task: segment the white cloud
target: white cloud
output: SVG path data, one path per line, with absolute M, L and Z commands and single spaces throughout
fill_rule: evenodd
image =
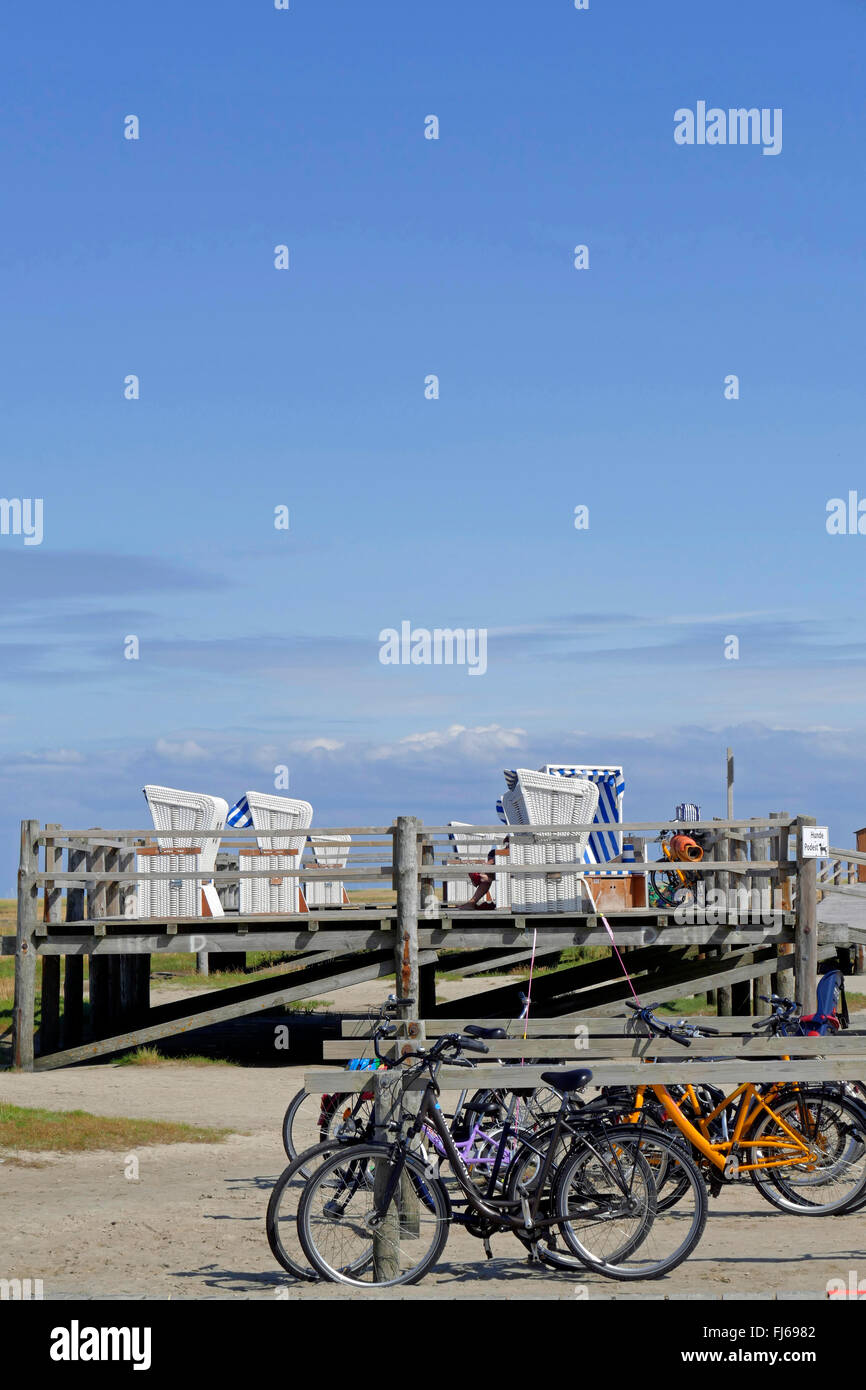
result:
M 206 750 L 193 740 L 189 739 L 177 742 L 173 742 L 163 739 L 158 739 L 155 746 L 156 753 L 160 756 L 183 762 L 191 762 L 198 761 L 209 756 Z
M 19 761 L 33 764 L 53 766 L 83 764 L 84 756 L 77 750 L 62 748 L 56 750 L 44 751 L 36 753 L 27 753 L 20 755 Z
M 318 737 L 309 739 L 294 740 L 289 744 L 290 751 L 295 752 L 307 753 L 319 751 L 332 752 L 345 748 L 345 744 L 341 741 L 325 737 Z
M 526 731 L 520 728 L 507 729 L 495 724 L 471 727 L 455 724 L 444 730 L 432 730 L 409 735 L 393 743 L 380 745 L 371 749 L 368 756 L 371 760 L 399 759 L 439 752 L 456 752 L 469 757 L 488 757 L 497 752 L 519 748 L 526 737 Z

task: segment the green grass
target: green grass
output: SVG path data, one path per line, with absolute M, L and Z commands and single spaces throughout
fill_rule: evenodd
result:
M 231 1131 L 226 1129 L 206 1128 L 181 1123 L 138 1119 L 98 1116 L 79 1110 L 60 1112 L 0 1103 L 0 1149 L 12 1150 L 75 1152 L 98 1150 L 128 1150 L 139 1146 L 182 1142 L 189 1143 L 213 1143 L 222 1141 Z
M 142 1046 L 116 1060 L 112 1065 L 119 1066 L 156 1066 L 180 1063 L 190 1066 L 206 1066 L 217 1065 L 232 1066 L 237 1064 L 225 1058 L 210 1057 L 197 1054 L 184 1054 L 173 1056 L 164 1056 L 154 1046 Z

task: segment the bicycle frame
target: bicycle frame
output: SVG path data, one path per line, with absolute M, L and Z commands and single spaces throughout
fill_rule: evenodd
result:
M 498 1175 L 505 1146 L 509 1137 L 510 1123 L 504 1125 L 485 1198 L 480 1196 L 441 1112 L 435 1080 L 431 1078 L 424 1091 L 417 1115 L 403 1142 L 397 1145 L 397 1156 L 381 1199 L 379 1214 L 386 1212 L 402 1178 L 406 1157 L 413 1139 L 428 1125 L 436 1132 L 462 1192 L 475 1212 L 499 1227 L 517 1232 L 540 1231 L 560 1223 L 561 1216 L 539 1216 L 539 1210 L 559 1140 L 567 1128 L 564 1117 L 566 1106 L 564 1098 L 553 1128 L 532 1197 L 519 1199 L 519 1203 L 507 1198 L 496 1199 L 489 1194 Z M 520 1204 L 520 1215 L 513 1214 L 506 1209 Z M 583 1140 L 601 1158 L 587 1137 Z M 619 1159 L 614 1152 L 615 1163 L 620 1167 Z M 630 1191 L 629 1185 L 625 1184 L 622 1191 Z
M 666 1086 L 658 1085 L 638 1088 L 636 1112 L 642 1110 L 644 1094 L 648 1088 L 660 1102 L 669 1118 L 701 1154 L 728 1178 L 755 1169 L 776 1168 L 806 1162 L 815 1163 L 819 1156 L 781 1118 L 772 1108 L 771 1102 L 777 1099 L 781 1089 L 774 1085 L 767 1096 L 763 1095 L 752 1081 L 738 1087 L 708 1113 L 704 1113 L 692 1084 L 685 1086 L 686 1096 L 699 1114 L 697 1126 L 690 1121 Z M 713 1121 L 739 1100 L 732 1136 L 726 1140 L 714 1141 L 709 1138 L 709 1129 Z M 744 1137 L 762 1111 L 771 1115 L 785 1137 L 768 1137 L 755 1140 Z M 793 1145 L 794 1152 L 791 1156 L 768 1157 L 752 1162 L 740 1162 L 736 1155 L 741 1150 L 775 1148 L 790 1152 Z

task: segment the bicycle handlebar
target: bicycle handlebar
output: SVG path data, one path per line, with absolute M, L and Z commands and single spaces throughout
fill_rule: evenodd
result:
M 691 1039 L 678 1032 L 670 1025 L 661 1023 L 654 1017 L 653 1012 L 659 1004 L 641 1005 L 634 1001 L 624 1001 L 655 1035 L 667 1037 L 685 1047 L 691 1047 Z

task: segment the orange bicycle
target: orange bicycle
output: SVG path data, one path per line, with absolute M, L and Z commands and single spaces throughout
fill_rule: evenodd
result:
M 779 1209 L 796 1214 L 827 1215 L 848 1212 L 866 1203 L 866 1113 L 845 1094 L 843 1085 L 761 1084 L 748 1081 L 728 1094 L 708 1084 L 696 1082 L 674 1087 L 659 1085 L 639 1086 L 631 1100 L 630 1120 L 644 1112 L 656 1122 L 677 1127 L 684 1145 L 702 1169 L 714 1196 L 727 1183 L 747 1174 L 763 1197 Z M 654 1016 L 655 1007 L 628 1003 L 652 1035 L 670 1038 L 686 1047 L 712 1030 L 663 1023 Z M 656 1175 L 661 1209 L 678 1201 L 676 1170 Z

